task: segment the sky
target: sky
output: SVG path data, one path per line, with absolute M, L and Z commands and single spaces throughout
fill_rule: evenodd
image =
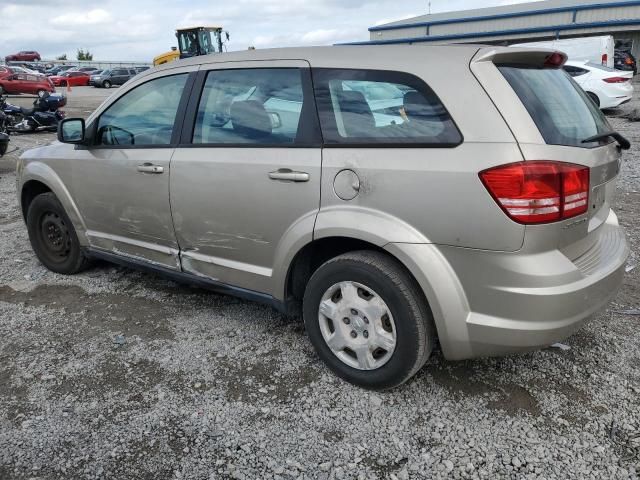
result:
M 180 26 L 220 25 L 231 34 L 227 46 L 228 50 L 244 50 L 251 46 L 258 48 L 310 45 L 328 45 L 336 43 L 369 39 L 368 27 L 427 13 L 427 0 L 175 0 L 170 2 L 161 0 L 24 0 L 18 1 L 0 0 L 0 56 L 4 56 L 21 50 L 38 50 L 43 58 L 51 59 L 64 53 L 73 59 L 78 48 L 87 49 L 94 54 L 94 60 L 151 62 L 153 57 L 176 45 L 174 30 Z M 431 0 L 431 13 L 521 3 L 525 0 Z

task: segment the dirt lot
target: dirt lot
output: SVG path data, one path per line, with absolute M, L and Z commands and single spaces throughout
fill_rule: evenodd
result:
M 300 321 L 287 319 L 266 307 L 172 283 L 162 278 L 102 263 L 76 277 L 63 277 L 45 270 L 33 256 L 15 198 L 14 161 L 22 150 L 53 140 L 49 134 L 12 137 L 11 145 L 20 149 L 0 161 L 0 479 L 107 478 L 111 479 L 340 478 L 639 478 L 640 464 L 640 317 L 632 311 L 640 306 L 640 148 L 640 125 L 622 117 L 639 102 L 608 112 L 612 124 L 635 143 L 626 158 L 619 185 L 618 212 L 633 248 L 624 285 L 614 302 L 576 335 L 566 340 L 569 350 L 551 349 L 514 357 L 450 363 L 437 352 L 411 382 L 393 391 L 374 395 L 332 377 L 314 354 Z M 71 115 L 88 114 L 109 91 L 76 88 L 66 109 Z

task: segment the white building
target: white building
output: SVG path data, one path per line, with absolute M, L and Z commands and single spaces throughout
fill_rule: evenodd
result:
M 537 2 L 426 15 L 369 28 L 371 43 L 412 43 L 423 42 L 446 43 L 482 43 L 505 44 L 526 41 L 601 35 L 613 35 L 616 40 L 625 40 L 632 43 L 632 52 L 636 58 L 640 57 L 640 0 L 547 0 Z

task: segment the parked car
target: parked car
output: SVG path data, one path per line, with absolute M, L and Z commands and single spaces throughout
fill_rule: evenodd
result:
M 633 87 L 632 83 L 633 73 L 629 71 L 620 71 L 589 62 L 575 62 L 569 61 L 565 64 L 564 68 L 582 88 L 599 108 L 604 109 L 616 107 L 628 102 L 633 98 Z
M 437 340 L 445 358 L 455 360 L 520 351 L 552 344 L 572 334 L 613 297 L 622 282 L 629 247 L 612 207 L 622 151 L 630 146 L 561 67 L 566 57 L 559 52 L 501 47 L 396 45 L 323 47 L 253 51 L 195 57 L 139 74 L 86 119 L 64 119 L 58 131 L 59 143 L 24 153 L 17 163 L 17 194 L 35 254 L 48 269 L 65 275 L 79 272 L 97 258 L 166 274 L 172 278 L 267 303 L 288 314 L 302 313 L 306 330 L 319 357 L 340 377 L 369 389 L 388 388 L 404 382 L 423 367 Z M 278 333 L 265 331 L 255 344 L 263 345 Z
M 32 63 L 26 62 L 9 62 L 6 66 L 11 66 L 24 68 L 26 70 L 36 73 L 43 73 L 47 70 L 44 67 L 44 66 Z
M 71 65 L 60 65 L 46 71 L 45 75 L 50 76 L 59 75 L 64 72 L 77 69 L 77 66 Z
M 614 68 L 615 41 L 612 35 L 605 35 L 603 36 L 583 37 L 513 44 L 512 47 L 542 48 L 546 48 L 558 50 L 564 52 L 568 57 L 568 61 L 579 61 L 590 62 Z
M 138 66 L 140 67 L 136 67 L 133 69 L 137 72 L 135 73 L 140 73 L 144 71 L 149 70 L 150 67 L 148 66 Z
M 11 55 L 5 56 L 5 62 L 16 61 L 40 61 L 41 59 L 40 54 L 35 51 L 21 51 Z
M 49 79 L 43 75 L 27 73 L 14 73 L 0 78 L 0 94 L 39 94 L 46 92 L 51 93 L 55 91 L 55 87 Z
M 20 73 L 30 74 L 34 74 L 34 72 L 28 70 L 22 67 L 18 66 L 0 65 L 0 78 Z
M 122 68 L 117 68 L 104 70 L 98 75 L 91 75 L 90 84 L 98 87 L 109 88 L 114 85 L 122 85 L 135 76 L 137 73 L 134 69 Z
M 637 63 L 635 58 L 630 51 L 626 50 L 616 50 L 614 60 L 614 68 L 618 70 L 627 71 L 632 71 L 633 75 L 637 75 Z
M 55 86 L 85 86 L 89 85 L 89 81 L 90 77 L 88 73 L 84 72 L 76 71 L 68 71 L 60 75 L 54 76 L 49 77 L 49 78 Z

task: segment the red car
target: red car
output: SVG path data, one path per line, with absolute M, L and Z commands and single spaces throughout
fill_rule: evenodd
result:
M 25 73 L 23 74 L 36 73 L 19 66 L 12 66 L 0 65 L 0 78 L 3 78 L 14 74 Z
M 18 53 L 6 56 L 5 59 L 6 62 L 13 61 L 40 61 L 41 59 L 40 54 L 35 51 L 20 51 Z
M 59 75 L 48 77 L 52 82 L 56 86 L 85 86 L 89 85 L 90 75 L 85 72 L 75 71 L 70 71 Z
M 3 76 L 0 76 L 0 94 L 8 93 L 9 94 L 39 94 L 44 91 L 52 93 L 55 92 L 55 88 L 52 82 L 48 78 L 43 75 L 26 73 L 16 73 Z

